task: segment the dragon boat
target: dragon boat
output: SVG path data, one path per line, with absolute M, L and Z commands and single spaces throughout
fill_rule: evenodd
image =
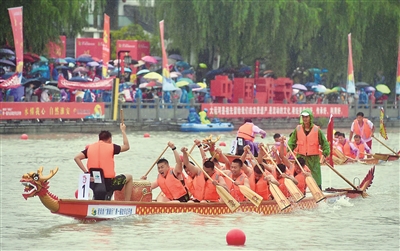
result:
M 226 204 L 221 202 L 207 203 L 192 203 L 154 202 L 151 200 L 151 192 L 149 188 L 141 187 L 135 191 L 143 194 L 137 197 L 139 201 L 123 201 L 123 195 L 120 190 L 118 194 L 114 193 L 114 200 L 90 200 L 68 199 L 62 199 L 53 194 L 49 190 L 49 180 L 57 173 L 58 168 L 51 170 L 49 175 L 43 176 L 43 167 L 40 167 L 37 172 L 31 172 L 23 175 L 20 181 L 25 188 L 22 196 L 26 199 L 37 196 L 45 207 L 49 209 L 52 213 L 74 218 L 80 220 L 87 220 L 91 221 L 106 220 L 133 215 L 167 214 L 176 213 L 189 213 L 189 212 L 206 215 L 216 215 L 233 213 Z M 235 212 L 252 212 L 266 215 L 282 213 L 289 213 L 294 210 L 303 209 L 311 209 L 318 206 L 313 197 L 308 194 L 304 199 L 282 210 L 274 200 L 265 200 L 257 207 L 250 202 L 241 202 Z M 331 188 L 327 189 L 323 192 L 325 196 L 324 202 L 333 202 L 342 197 L 354 198 L 367 196 L 366 191 L 373 181 L 375 168 L 371 168 L 357 189 L 339 189 Z M 150 193 L 150 199 L 144 202 L 142 198 L 149 198 Z

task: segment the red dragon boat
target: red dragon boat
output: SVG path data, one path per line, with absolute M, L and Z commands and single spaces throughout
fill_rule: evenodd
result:
M 49 191 L 49 180 L 57 173 L 58 168 L 51 170 L 49 175 L 45 176 L 42 173 L 44 167 L 40 167 L 37 172 L 31 172 L 23 175 L 20 181 L 25 188 L 22 196 L 26 199 L 36 196 L 38 196 L 44 206 L 49 209 L 52 213 L 74 218 L 80 220 L 104 220 L 133 215 L 167 214 L 174 213 L 185 213 L 189 212 L 206 215 L 216 215 L 233 213 L 225 203 L 169 203 L 155 202 L 131 201 L 109 200 L 111 201 L 98 200 L 60 199 Z M 236 212 L 252 212 L 266 215 L 282 213 L 288 213 L 294 210 L 301 209 L 311 209 L 318 206 L 312 196 L 307 196 L 306 198 L 297 203 L 293 203 L 288 208 L 281 210 L 277 203 L 273 200 L 265 200 L 257 207 L 250 202 L 242 202 Z M 374 175 L 374 166 L 368 173 L 357 189 L 336 189 L 332 188 L 324 190 L 325 202 L 332 202 L 342 197 L 354 198 L 367 196 L 366 191 L 373 181 Z M 143 188 L 143 194 L 140 198 L 149 194 Z M 118 199 L 116 193 L 113 198 Z

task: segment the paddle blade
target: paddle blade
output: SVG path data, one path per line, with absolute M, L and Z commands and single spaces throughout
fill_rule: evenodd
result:
M 232 212 L 233 212 L 240 206 L 239 202 L 234 199 L 231 194 L 227 192 L 224 188 L 218 185 L 216 187 L 217 192 L 220 197 Z
M 325 197 L 321 190 L 318 186 L 314 179 L 312 177 L 308 176 L 306 178 L 306 183 L 310 190 L 314 199 L 316 202 L 317 203 L 325 199 Z
M 242 185 L 239 185 L 240 192 L 251 202 L 256 206 L 258 207 L 262 201 L 263 200 L 262 196 L 259 195 L 255 192 L 246 186 Z
M 270 191 L 274 198 L 274 199 L 282 211 L 283 210 L 287 208 L 291 205 L 289 201 L 279 188 L 278 186 L 272 183 L 270 183 L 269 186 Z
M 388 161 L 389 157 L 389 155 L 387 154 L 373 154 L 373 158 L 380 160 L 387 161 Z
M 295 200 L 295 202 L 298 202 L 304 198 L 305 198 L 305 196 L 300 190 L 297 186 L 291 179 L 285 178 L 284 183 L 291 195 Z

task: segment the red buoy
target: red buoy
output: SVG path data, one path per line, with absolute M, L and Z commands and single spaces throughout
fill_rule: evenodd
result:
M 226 236 L 226 240 L 228 245 L 239 246 L 245 245 L 246 237 L 243 231 L 239 229 L 233 229 L 229 231 Z
M 144 136 L 146 138 L 150 137 L 150 134 L 149 133 L 145 133 Z
M 220 141 L 219 146 L 226 146 L 226 143 L 225 142 L 221 142 Z
M 75 197 L 77 200 L 78 196 L 78 189 L 76 189 L 75 193 Z
M 23 140 L 27 140 L 28 139 L 28 135 L 26 134 L 22 134 L 20 138 Z

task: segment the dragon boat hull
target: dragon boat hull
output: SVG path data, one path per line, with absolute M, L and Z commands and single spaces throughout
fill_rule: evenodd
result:
M 119 217 L 134 215 L 168 214 L 175 213 L 195 213 L 205 215 L 217 215 L 234 213 L 223 203 L 183 203 L 147 202 L 119 201 L 84 200 L 70 199 L 59 199 L 59 210 L 53 213 L 74 218 L 80 220 L 107 220 Z M 313 198 L 310 196 L 297 203 L 293 203 L 290 207 L 282 211 L 274 200 L 263 201 L 258 208 L 250 202 L 242 202 L 241 205 L 235 212 L 252 212 L 260 214 L 267 215 L 282 213 L 289 213 L 294 210 L 303 209 L 312 209 L 317 207 L 318 205 Z M 342 197 L 357 198 L 362 194 L 353 190 L 340 189 L 337 191 L 333 190 L 325 193 L 326 197 L 325 201 L 330 203 L 335 201 Z
M 231 131 L 234 129 L 234 125 L 231 123 L 217 123 L 203 124 L 187 123 L 183 123 L 180 128 L 182 132 L 206 132 L 225 131 Z

